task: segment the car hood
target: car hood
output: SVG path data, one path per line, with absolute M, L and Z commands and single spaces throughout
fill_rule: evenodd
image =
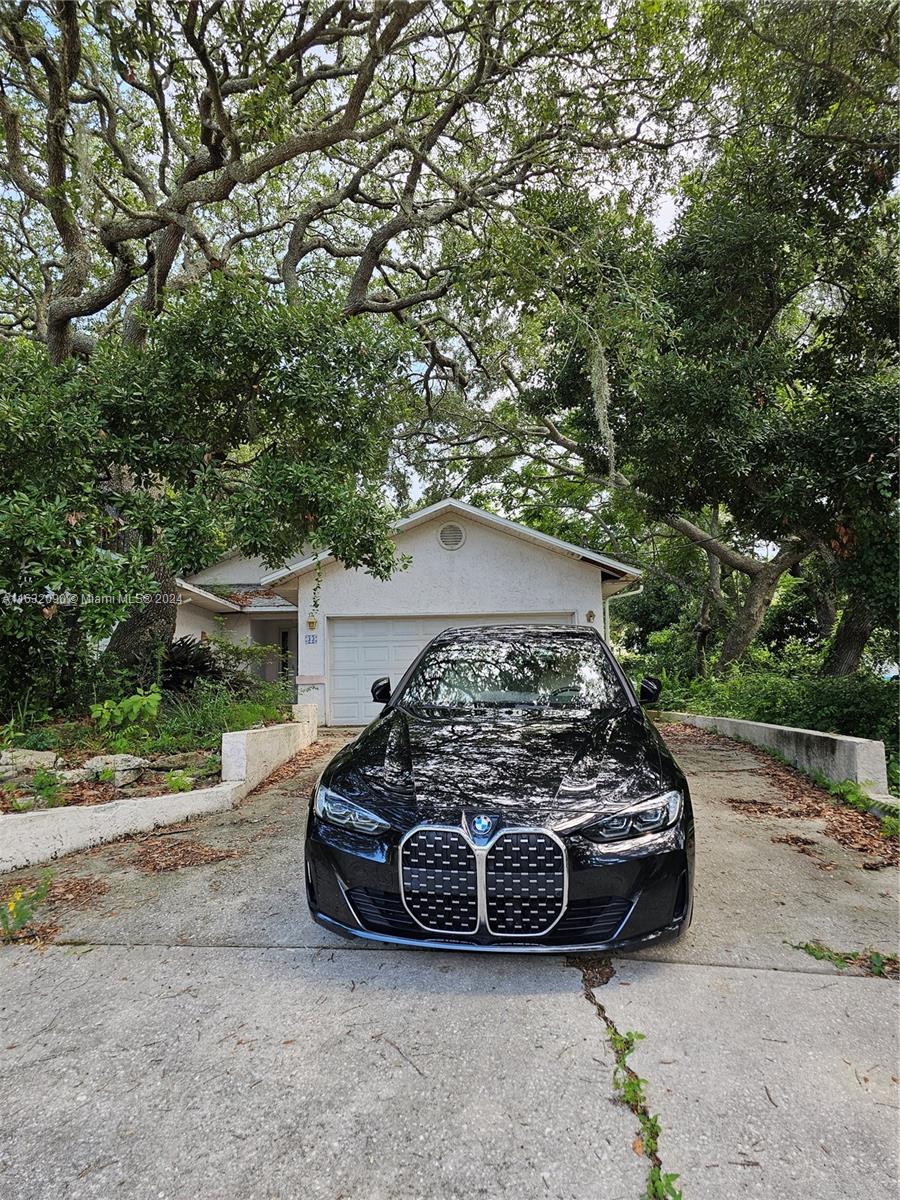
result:
M 500 817 L 504 823 L 568 824 L 583 815 L 613 812 L 676 784 L 677 771 L 640 710 L 503 709 L 410 711 L 392 707 L 336 758 L 323 781 L 349 799 L 372 805 L 402 827 L 426 820 L 457 824 L 464 813 L 482 812 Z

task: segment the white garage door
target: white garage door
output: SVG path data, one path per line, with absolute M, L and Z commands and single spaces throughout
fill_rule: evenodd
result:
M 330 654 L 328 690 L 331 724 L 366 724 L 377 715 L 380 707 L 371 700 L 370 687 L 375 678 L 388 675 L 394 685 L 398 682 L 415 657 L 433 637 L 448 627 L 511 623 L 572 623 L 574 614 L 570 612 L 415 618 L 332 618 L 328 623 Z

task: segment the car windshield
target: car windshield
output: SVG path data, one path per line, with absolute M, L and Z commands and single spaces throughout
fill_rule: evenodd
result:
M 601 645 L 593 640 L 565 638 L 482 638 L 436 645 L 426 653 L 404 689 L 401 704 L 455 708 L 488 705 L 502 707 L 532 706 L 563 707 L 624 707 L 627 703 L 626 695 Z

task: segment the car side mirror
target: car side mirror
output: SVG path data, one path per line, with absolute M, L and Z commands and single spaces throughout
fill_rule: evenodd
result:
M 382 677 L 372 682 L 371 689 L 372 700 L 376 703 L 384 704 L 390 700 L 391 692 L 391 686 L 389 677 Z
M 647 676 L 642 679 L 639 691 L 639 701 L 641 705 L 648 705 L 653 704 L 659 699 L 662 689 L 662 683 L 658 678 Z

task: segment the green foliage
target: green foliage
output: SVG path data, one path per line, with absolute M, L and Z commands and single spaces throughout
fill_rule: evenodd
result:
M 649 1172 L 645 1200 L 682 1200 L 682 1192 L 675 1186 L 679 1176 L 674 1173 L 664 1173 L 659 1166 L 654 1165 Z
M 900 796 L 900 755 L 896 752 L 887 754 L 887 773 L 890 793 L 895 796 Z
M 12 940 L 31 920 L 39 906 L 46 898 L 53 880 L 53 871 L 46 871 L 40 882 L 31 890 L 16 889 L 0 903 L 0 935 L 4 941 Z
M 185 692 L 190 690 L 199 679 L 215 680 L 222 677 L 223 671 L 216 659 L 213 644 L 209 641 L 200 641 L 191 637 L 181 637 L 173 641 L 166 650 L 162 661 L 161 672 L 161 685 L 166 692 Z
M 190 791 L 193 786 L 193 779 L 187 775 L 184 771 L 177 770 L 166 773 L 165 777 L 166 785 L 169 791 L 175 793 Z
M 134 725 L 149 725 L 156 721 L 162 696 L 160 689 L 155 685 L 147 689 L 140 689 L 130 696 L 117 700 L 111 699 L 92 705 L 90 711 L 92 717 L 100 729 L 119 728 Z
M 218 280 L 188 292 L 150 325 L 143 350 L 104 341 L 89 361 L 50 366 L 43 351 L 27 340 L 0 342 L 0 581 L 0 712 L 11 713 L 24 678 L 33 684 L 37 704 L 75 710 L 123 691 L 94 649 L 143 594 L 157 589 L 148 565 L 151 546 L 161 549 L 176 572 L 196 569 L 232 548 L 280 565 L 304 542 L 331 547 L 344 562 L 386 578 L 394 566 L 391 519 L 380 492 L 392 432 L 410 397 L 406 370 L 412 344 L 406 331 L 378 316 L 347 319 L 331 299 L 301 295 L 290 305 L 252 284 Z
M 223 684 L 200 680 L 187 695 L 171 697 L 163 706 L 152 736 L 142 737 L 140 731 L 126 730 L 116 748 L 121 752 L 147 754 L 174 752 L 203 748 L 218 751 L 222 733 L 265 725 L 283 720 L 292 699 L 284 685 L 251 680 L 253 687 L 252 696 L 237 696 Z
M 898 682 L 884 680 L 863 672 L 840 678 L 821 677 L 769 670 L 765 671 L 737 671 L 721 679 L 686 679 L 666 675 L 660 705 L 667 709 L 730 717 L 881 740 L 891 749 L 896 749 L 898 742 L 896 716 L 898 705 Z
M 286 684 L 264 682 L 244 668 L 236 667 L 234 681 L 199 679 L 191 691 L 183 694 L 167 693 L 162 695 L 152 721 L 148 725 L 137 721 L 117 725 L 110 722 L 102 729 L 96 721 L 60 721 L 14 732 L 18 741 L 33 738 L 64 757 L 83 754 L 124 753 L 147 755 L 186 751 L 202 748 L 212 752 L 206 766 L 217 767 L 222 732 L 251 728 L 284 720 L 293 698 Z M 113 772 L 101 774 L 101 781 L 111 781 Z
M 675 1185 L 679 1175 L 671 1173 L 663 1173 L 658 1157 L 658 1143 L 661 1127 L 659 1116 L 649 1114 L 645 1090 L 646 1080 L 640 1078 L 627 1061 L 634 1051 L 638 1042 L 644 1039 L 645 1035 L 636 1031 L 627 1031 L 622 1034 L 602 1011 L 607 1028 L 607 1035 L 615 1057 L 613 1082 L 623 1101 L 639 1120 L 641 1152 L 651 1160 L 644 1200 L 681 1200 L 682 1194 Z
M 55 740 L 51 732 L 45 729 L 35 729 L 28 733 L 23 734 L 17 743 L 21 748 L 38 751 L 53 751 L 56 747 Z
M 896 956 L 885 954 L 870 948 L 862 951 L 840 952 L 828 947 L 818 940 L 801 944 L 788 943 L 792 948 L 803 951 L 818 961 L 828 961 L 842 971 L 854 968 L 876 977 L 897 976 L 900 965 L 900 959 Z
M 55 773 L 44 768 L 38 768 L 31 777 L 30 786 L 42 807 L 51 808 L 59 806 L 64 802 L 62 794 L 62 780 Z

